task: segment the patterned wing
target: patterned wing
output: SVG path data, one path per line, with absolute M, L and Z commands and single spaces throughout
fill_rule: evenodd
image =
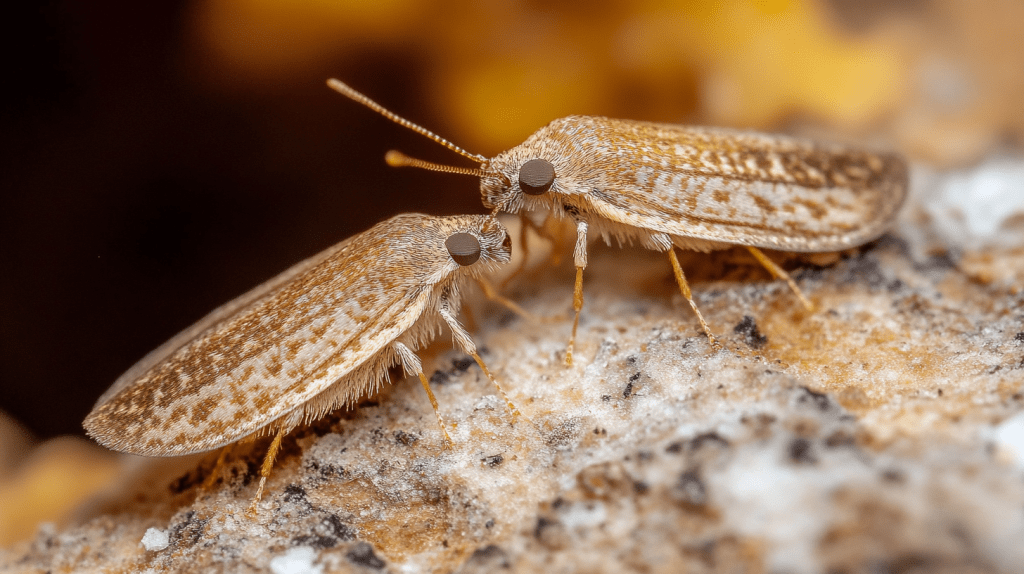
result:
M 555 165 L 560 188 L 580 193 L 569 199 L 581 202 L 584 209 L 615 222 L 684 237 L 792 251 L 824 251 L 845 249 L 872 240 L 882 233 L 892 222 L 907 193 L 907 167 L 899 155 L 875 153 L 780 136 L 618 120 L 576 117 L 563 119 L 576 121 L 569 133 L 554 122 L 548 128 L 563 135 L 561 145 L 570 146 L 561 157 L 569 162 Z
M 426 243 L 423 237 L 401 237 L 402 226 L 393 219 L 307 260 L 217 310 L 133 366 L 102 398 L 84 423 L 90 435 L 111 449 L 149 455 L 176 455 L 212 449 L 246 436 L 300 405 L 352 371 L 407 330 L 422 315 L 432 295 L 432 288 L 416 279 L 406 281 L 393 256 L 410 238 Z M 410 229 L 424 231 L 412 221 Z

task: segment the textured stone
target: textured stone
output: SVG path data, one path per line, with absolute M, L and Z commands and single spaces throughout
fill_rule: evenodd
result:
M 772 281 L 742 251 L 687 255 L 683 259 L 697 302 L 727 349 L 714 353 L 678 292 L 665 256 L 629 249 L 594 247 L 585 282 L 586 299 L 574 367 L 563 366 L 573 274 L 569 266 L 546 267 L 543 246 L 534 245 L 536 264 L 505 291 L 534 314 L 555 320 L 527 321 L 484 301 L 472 305 L 472 330 L 485 358 L 525 417 L 514 422 L 477 367 L 440 340 L 423 357 L 456 448 L 445 452 L 428 401 L 415 381 L 400 381 L 352 412 L 333 415 L 286 438 L 257 517 L 245 516 L 267 439 L 234 450 L 206 488 L 216 455 L 208 455 L 180 475 L 166 475 L 147 491 L 98 501 L 72 527 L 50 528 L 0 554 L 0 567 L 24 571 L 262 572 L 292 567 L 325 572 L 1014 572 L 1024 561 L 1024 491 L 1013 417 L 1024 410 L 1024 262 L 1011 211 L 982 231 L 972 226 L 973 187 L 948 194 L 949 175 L 917 172 L 915 192 L 897 230 L 870 246 L 841 256 L 830 266 L 795 266 L 794 277 L 818 309 L 806 312 L 782 282 Z M 149 527 L 168 533 L 168 547 L 148 552 L 140 543 Z

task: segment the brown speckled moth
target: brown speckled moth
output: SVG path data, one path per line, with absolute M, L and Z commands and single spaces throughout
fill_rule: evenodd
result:
M 173 456 L 207 451 L 253 436 L 271 434 L 275 437 L 263 463 L 260 483 L 251 510 L 259 500 L 283 436 L 299 424 L 315 420 L 378 389 L 394 364 L 418 376 L 433 406 L 446 447 L 451 442 L 416 353 L 447 324 L 458 346 L 473 357 L 502 395 L 513 415 L 519 414 L 477 354 L 473 340 L 457 320 L 462 282 L 511 259 L 510 238 L 494 216 L 435 217 L 406 213 L 392 218 L 296 265 L 211 313 L 136 363 L 103 394 L 83 423 L 89 435 L 112 450 L 151 456 Z
M 777 135 L 575 115 L 552 121 L 521 144 L 490 159 L 470 153 L 431 132 L 396 115 L 341 82 L 332 78 L 327 85 L 348 97 L 480 164 L 478 169 L 459 168 L 415 160 L 392 150 L 387 157 L 389 164 L 480 176 L 483 201 L 486 207 L 515 214 L 527 212 L 569 218 L 576 227 L 574 308 L 575 318 L 565 363 L 570 364 L 583 300 L 582 279 L 587 262 L 587 237 L 592 234 L 666 253 L 683 297 L 689 301 L 712 347 L 721 348 L 694 302 L 673 248 L 706 252 L 742 245 L 774 276 L 784 279 L 808 309 L 813 308 L 788 275 L 762 252 L 761 248 L 795 252 L 832 252 L 855 247 L 879 237 L 892 223 L 905 198 L 908 181 L 906 162 L 899 156 Z

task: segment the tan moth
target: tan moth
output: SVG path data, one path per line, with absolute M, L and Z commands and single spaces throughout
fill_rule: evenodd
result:
M 808 309 L 813 308 L 790 277 L 760 249 L 796 252 L 831 252 L 856 247 L 879 237 L 892 223 L 906 195 L 908 180 L 906 163 L 898 154 L 874 152 L 779 135 L 573 115 L 552 121 L 520 144 L 490 159 L 466 151 L 435 134 L 396 115 L 334 78 L 327 85 L 344 95 L 480 164 L 478 169 L 451 167 L 410 158 L 392 150 L 387 157 L 389 164 L 479 176 L 484 206 L 499 211 L 568 218 L 576 226 L 574 307 L 575 317 L 566 357 L 570 365 L 583 299 L 582 280 L 587 261 L 587 238 L 593 235 L 666 253 L 683 297 L 689 302 L 712 346 L 720 347 L 694 301 L 673 248 L 708 252 L 737 245 L 745 247 L 773 276 L 784 279 Z M 540 226 L 524 217 L 523 223 L 540 230 Z
M 106 390 L 83 423 L 89 435 L 112 450 L 151 456 L 175 456 L 212 450 L 250 436 L 275 435 L 262 467 L 260 484 L 251 509 L 259 500 L 283 436 L 301 423 L 315 420 L 378 389 L 394 364 L 418 376 L 432 404 L 446 447 L 450 442 L 441 414 L 415 351 L 431 341 L 446 324 L 458 346 L 475 360 L 504 398 L 514 417 L 518 413 L 476 352 L 474 342 L 456 318 L 460 308 L 460 292 L 463 282 L 511 259 L 510 236 L 494 216 L 435 217 L 403 213 L 302 262 L 217 309 L 139 361 Z

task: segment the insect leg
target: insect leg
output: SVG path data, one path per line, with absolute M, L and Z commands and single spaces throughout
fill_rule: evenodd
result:
M 527 229 L 533 227 L 532 222 L 524 213 L 520 213 L 519 217 L 520 221 L 519 240 L 519 251 L 521 254 L 521 259 L 517 268 L 501 282 L 499 289 L 504 290 L 507 284 L 523 272 L 527 264 L 529 255 Z
M 525 212 L 520 212 L 519 250 L 522 254 L 522 258 L 516 269 L 501 282 L 499 289 L 504 290 L 505 286 L 524 271 L 529 259 L 528 230 L 532 230 L 539 237 L 548 241 L 551 245 L 556 246 L 560 244 L 562 238 L 558 237 L 549 229 L 548 224 L 551 218 L 546 216 L 540 224 L 535 221 Z M 549 266 L 558 266 L 561 260 L 559 249 L 552 249 L 549 258 Z
M 584 302 L 582 286 L 583 276 L 583 271 L 587 265 L 587 234 L 588 226 L 587 221 L 577 221 L 577 239 L 574 251 L 574 261 L 576 269 L 576 277 L 574 290 L 573 305 L 575 313 L 571 336 L 566 353 L 565 364 L 570 367 L 573 363 L 572 358 L 581 310 Z
M 693 299 L 692 294 L 673 248 L 669 248 L 667 253 L 673 268 L 674 273 L 682 295 L 689 303 L 696 315 L 713 349 L 721 351 L 722 347 L 715 338 Z
M 537 317 L 530 313 L 514 302 L 500 295 L 494 287 L 488 282 L 480 277 L 476 279 L 484 292 L 484 294 L 488 299 L 504 306 L 511 311 L 524 318 L 530 321 L 537 321 Z
M 248 514 L 254 517 L 257 513 L 257 505 L 261 500 L 266 481 L 270 474 L 284 435 L 290 430 L 290 426 L 286 424 L 282 424 L 279 428 L 271 444 L 262 464 L 260 472 L 261 476 L 257 492 L 248 509 Z
M 404 370 L 408 373 L 414 373 L 418 376 L 435 412 L 438 424 L 441 430 L 445 449 L 450 449 L 452 446 L 452 440 L 447 432 L 443 417 L 440 412 L 438 403 L 423 372 L 421 362 L 414 352 L 402 343 L 396 342 L 393 346 L 402 363 Z
M 227 456 L 233 449 L 236 443 L 232 443 L 223 447 L 220 452 L 214 465 L 209 474 L 204 481 L 201 488 L 205 490 L 209 489 L 213 486 L 221 471 L 225 460 Z
M 486 366 L 478 354 L 474 343 L 469 335 L 458 322 L 451 310 L 451 306 L 447 298 L 442 296 L 438 311 L 451 330 L 454 338 L 459 347 L 472 356 L 486 376 L 497 389 L 505 401 L 508 408 L 514 419 L 520 417 L 520 412 L 510 399 Z
M 815 306 L 807 299 L 789 275 L 781 268 L 756 247 L 746 246 L 749 252 L 777 279 L 782 279 L 786 281 L 791 289 L 801 301 L 805 308 L 809 311 L 813 311 Z

